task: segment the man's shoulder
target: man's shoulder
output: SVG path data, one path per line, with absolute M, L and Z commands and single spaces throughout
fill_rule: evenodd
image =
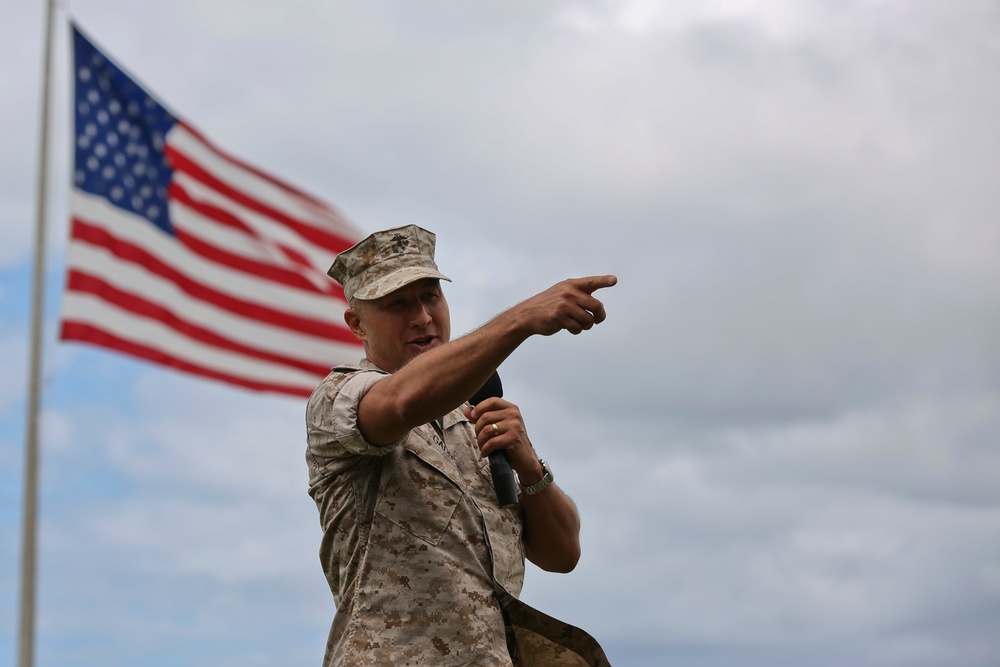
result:
M 351 380 L 361 374 L 370 374 L 382 376 L 389 375 L 365 358 L 356 364 L 339 364 L 333 367 L 324 379 L 318 385 L 309 399 L 310 403 L 327 398 L 331 398 L 340 392 L 341 388 Z
M 325 378 L 321 381 L 320 385 L 331 383 L 342 383 L 359 373 L 374 373 L 382 375 L 390 374 L 380 369 L 374 364 L 367 359 L 363 359 L 355 364 L 340 364 L 333 366 Z

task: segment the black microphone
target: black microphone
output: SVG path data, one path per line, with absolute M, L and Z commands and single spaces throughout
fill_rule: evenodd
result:
M 489 462 L 495 490 L 499 504 L 502 508 L 509 509 L 515 508 L 519 505 L 517 485 L 508 454 L 504 449 L 489 453 Z M 502 384 L 498 374 L 495 370 L 484 384 L 468 401 L 474 406 L 487 398 L 503 396 Z

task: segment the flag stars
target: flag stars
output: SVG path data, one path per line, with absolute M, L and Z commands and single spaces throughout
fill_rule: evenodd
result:
M 74 180 L 81 190 L 103 197 L 116 206 L 148 218 L 165 229 L 169 229 L 166 186 L 172 173 L 163 153 L 166 143 L 166 133 L 175 121 L 172 115 L 83 39 L 75 42 L 77 66 L 75 70 L 76 154 Z

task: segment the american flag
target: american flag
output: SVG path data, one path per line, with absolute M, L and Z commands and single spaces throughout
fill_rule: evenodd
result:
M 346 305 L 342 289 L 324 273 L 337 253 L 355 243 L 361 236 L 333 207 L 223 152 L 190 125 L 174 115 L 102 53 L 74 25 L 75 119 L 75 165 L 70 207 L 72 220 L 60 338 L 93 344 L 187 372 L 253 389 L 307 397 L 332 365 L 362 357 L 358 343 L 342 320 Z

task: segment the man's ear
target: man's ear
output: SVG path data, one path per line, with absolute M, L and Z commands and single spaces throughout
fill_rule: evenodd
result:
M 365 342 L 367 338 L 363 322 L 357 311 L 352 308 L 348 308 L 344 313 L 344 318 L 345 322 L 354 334 L 360 341 Z

